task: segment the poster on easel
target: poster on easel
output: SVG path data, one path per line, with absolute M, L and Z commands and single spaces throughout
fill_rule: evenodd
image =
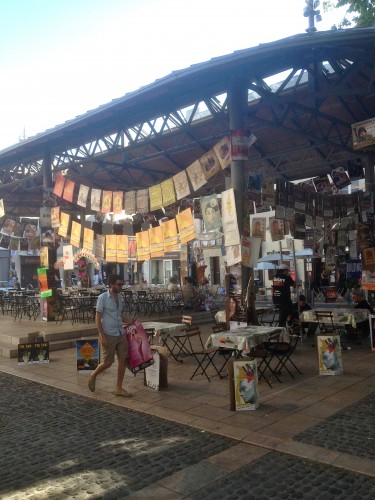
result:
M 319 364 L 319 375 L 339 375 L 343 374 L 343 369 L 341 351 L 341 343 L 339 335 L 322 335 L 317 337 L 318 362 Z
M 99 343 L 98 339 L 81 339 L 76 341 L 77 373 L 85 373 L 90 372 L 95 370 L 99 364 L 100 360 L 100 354 Z
M 234 394 L 235 410 L 237 411 L 256 410 L 259 406 L 258 378 L 257 367 L 257 362 L 255 359 L 247 358 L 243 358 L 240 360 L 233 361 L 233 377 L 230 377 L 232 388 L 231 394 Z

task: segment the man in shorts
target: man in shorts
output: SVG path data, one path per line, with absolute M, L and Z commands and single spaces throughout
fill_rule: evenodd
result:
M 99 333 L 99 337 L 102 347 L 103 360 L 89 377 L 88 386 L 91 392 L 95 392 L 96 377 L 112 365 L 117 354 L 118 363 L 117 380 L 114 395 L 119 396 L 128 397 L 133 395 L 124 390 L 122 386 L 126 368 L 126 360 L 128 356 L 128 346 L 126 337 L 123 334 L 123 324 L 125 320 L 122 315 L 124 304 L 124 300 L 121 293 L 123 282 L 120 276 L 116 275 L 111 275 L 108 280 L 109 290 L 100 295 L 98 298 L 96 309 L 96 324 Z

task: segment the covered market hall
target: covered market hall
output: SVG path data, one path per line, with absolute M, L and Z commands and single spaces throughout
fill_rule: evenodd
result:
M 374 182 L 375 105 L 375 28 L 311 32 L 227 54 L 176 72 L 0 152 L 1 247 L 0 262 L 1 280 L 17 279 L 21 287 L 54 294 L 57 289 L 104 287 L 110 273 L 119 273 L 127 287 L 179 289 L 191 281 L 202 299 L 191 307 L 209 307 L 213 299 L 222 294 L 224 303 L 231 293 L 237 296 L 239 312 L 256 324 L 255 302 L 269 298 L 272 280 L 277 267 L 287 261 L 297 284 L 295 294 L 304 292 L 310 300 L 322 298 L 349 300 L 347 291 L 360 282 L 370 292 L 375 289 Z M 41 290 L 39 268 L 48 269 L 47 278 Z

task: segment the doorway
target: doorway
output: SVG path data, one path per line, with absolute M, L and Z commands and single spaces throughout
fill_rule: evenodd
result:
M 210 260 L 211 280 L 211 284 L 214 285 L 220 285 L 220 259 L 217 255 L 216 257 L 211 257 Z

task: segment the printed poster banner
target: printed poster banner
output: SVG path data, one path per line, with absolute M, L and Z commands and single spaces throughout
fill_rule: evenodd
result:
M 202 167 L 205 176 L 207 180 L 211 179 L 213 177 L 219 172 L 221 171 L 221 168 L 220 163 L 213 149 L 207 153 L 200 157 L 199 161 Z
M 232 266 L 241 262 L 241 246 L 239 245 L 232 245 L 230 246 L 226 246 L 225 248 L 226 254 L 225 258 L 227 265 L 228 266 Z
M 212 195 L 203 197 L 200 199 L 201 205 L 202 215 L 206 231 L 216 230 L 221 228 L 222 224 L 222 220 L 220 212 L 219 204 L 217 194 Z
M 84 227 L 83 242 L 83 248 L 89 250 L 90 252 L 94 252 L 94 232 L 92 229 Z
M 150 252 L 151 258 L 162 257 L 164 254 L 164 245 L 163 230 L 161 226 L 157 226 L 148 230 L 149 234 Z
M 317 336 L 318 364 L 319 362 L 319 375 L 338 375 L 343 374 L 343 369 L 341 353 L 341 344 L 339 335 L 334 335 L 330 336 L 327 335 L 323 336 Z
M 190 190 L 188 182 L 187 174 L 185 170 L 184 170 L 179 173 L 173 176 L 173 180 L 175 188 L 176 196 L 177 200 L 179 200 L 189 196 L 190 192 Z
M 202 166 L 199 160 L 197 160 L 186 169 L 191 183 L 194 191 L 198 190 L 207 183 L 206 177 L 203 170 Z
M 61 173 L 57 174 L 57 175 L 53 191 L 54 192 L 52 193 L 61 198 L 64 190 L 65 180 L 65 178 Z
M 43 342 L 37 343 L 31 342 L 33 343 L 22 344 L 18 344 L 18 365 L 41 364 L 49 363 L 49 342 Z
M 265 217 L 255 217 L 251 219 L 251 233 L 252 237 L 259 238 L 264 242 L 266 241 L 266 232 L 267 218 Z
M 248 132 L 243 130 L 230 130 L 231 146 L 231 156 L 232 160 L 248 160 L 249 142 Z
M 73 202 L 73 194 L 74 192 L 75 182 L 68 179 L 66 179 L 64 189 L 63 195 L 63 199 L 71 203 Z
M 148 231 L 144 231 L 142 232 L 136 233 L 137 256 L 137 260 L 140 261 L 146 260 L 150 260 L 150 250 L 149 235 Z
M 218 159 L 222 169 L 224 169 L 230 166 L 231 165 L 230 142 L 229 138 L 230 137 L 226 136 L 225 137 L 215 145 L 214 144 L 213 149 Z
M 136 212 L 136 191 L 130 191 L 125 193 L 125 199 L 124 204 L 125 212 L 129 215 L 135 214 Z
M 101 212 L 104 213 L 110 213 L 112 208 L 112 195 L 113 195 L 112 191 L 103 190 L 102 193 L 102 199 Z
M 137 213 L 142 213 L 140 214 L 148 213 L 149 211 L 149 191 L 148 189 L 144 189 L 142 190 L 137 190 L 136 195 L 136 201 Z
M 77 205 L 78 205 L 85 208 L 87 205 L 88 194 L 89 192 L 89 187 L 88 187 L 84 185 L 80 185 L 78 197 L 77 201 Z
M 193 216 L 192 217 L 192 212 L 190 208 L 189 208 L 176 215 L 176 218 L 178 229 L 181 244 L 185 244 L 192 240 L 196 239 L 196 235 Z
M 128 262 L 128 236 L 126 235 L 116 235 L 117 257 L 117 262 L 120 263 L 124 263 Z
M 70 244 L 78 248 L 80 248 L 81 225 L 81 224 L 75 221 L 72 221 L 71 235 L 70 238 Z
M 175 203 L 176 199 L 173 180 L 172 178 L 165 180 L 161 184 L 162 198 L 162 202 L 163 206 L 167 206 L 172 204 Z
M 107 235 L 105 236 L 106 248 L 106 260 L 109 262 L 116 262 L 117 254 L 117 249 L 116 242 L 117 244 L 116 237 L 118 235 Z
M 97 234 L 95 238 L 95 255 L 98 260 L 104 260 L 105 252 L 105 236 Z
M 60 224 L 58 230 L 58 234 L 63 237 L 67 239 L 69 225 L 70 221 L 70 215 L 66 213 L 62 212 L 60 214 Z
M 256 359 L 252 360 L 249 358 L 245 358 L 241 360 L 233 362 L 234 377 L 235 407 L 236 411 L 251 410 L 256 410 L 259 406 L 258 380 L 257 367 L 257 363 Z
M 177 228 L 176 219 L 172 219 L 168 221 L 162 222 L 163 237 L 164 243 L 164 252 L 178 251 L 179 249 L 178 233 Z
M 284 231 L 284 222 L 275 218 L 270 218 L 270 232 L 272 241 L 280 241 L 284 239 L 285 238 Z
M 79 340 L 76 340 L 76 352 L 77 368 L 77 372 L 81 373 L 85 373 L 90 372 L 95 370 L 99 364 L 100 360 L 100 350 L 99 343 L 98 339 L 83 339 Z
M 241 245 L 241 249 L 242 265 L 252 268 L 256 267 L 260 256 L 261 245 L 262 241 L 260 238 L 255 238 L 244 236 L 242 236 Z
M 91 189 L 91 209 L 95 211 L 100 212 L 101 208 L 101 197 L 102 191 L 99 189 Z
M 124 195 L 122 191 L 117 191 L 113 192 L 113 210 L 114 214 L 121 214 L 121 213 L 123 209 L 123 199 Z
M 158 210 L 162 208 L 163 204 L 161 185 L 157 183 L 157 185 L 152 186 L 149 188 L 150 204 L 150 211 L 153 211 Z
M 223 224 L 224 242 L 225 246 L 240 245 L 240 236 L 238 226 L 235 201 L 234 192 L 233 188 L 229 188 L 231 189 L 222 192 L 222 208 Z
M 63 248 L 63 262 L 64 270 L 73 270 L 74 268 L 74 264 L 73 249 L 72 245 L 64 245 Z
M 352 125 L 352 131 L 353 149 L 359 149 L 366 148 L 375 144 L 375 117 L 367 120 L 353 124 Z
M 156 351 L 152 351 L 153 357 L 153 364 L 145 369 L 145 373 L 144 384 L 145 385 L 157 391 L 159 390 L 160 386 L 160 356 L 159 352 L 155 350 Z
M 0 217 L 4 216 L 5 215 L 4 202 L 2 198 L 0 201 Z
M 52 207 L 51 210 L 51 227 L 54 228 L 58 228 L 60 225 L 60 207 Z

